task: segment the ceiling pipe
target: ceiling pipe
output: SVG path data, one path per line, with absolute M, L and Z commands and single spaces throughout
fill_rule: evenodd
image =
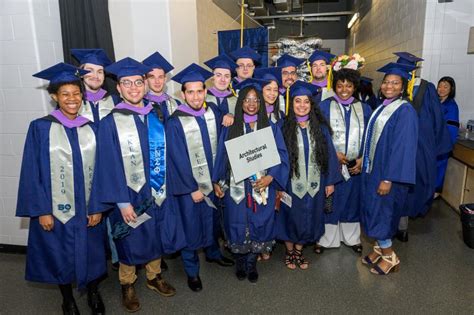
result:
M 335 16 L 343 16 L 352 15 L 355 13 L 352 11 L 341 11 L 337 12 L 333 12 L 317 13 L 297 14 L 274 15 L 268 16 L 254 16 L 254 19 L 264 20 L 267 19 L 291 18 L 298 17 L 314 17 Z

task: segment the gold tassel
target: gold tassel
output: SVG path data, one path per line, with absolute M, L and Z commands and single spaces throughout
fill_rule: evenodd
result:
M 413 95 L 415 83 L 415 74 L 416 70 L 414 70 L 413 69 L 411 78 L 408 83 L 407 90 L 408 96 L 410 101 L 413 101 Z
M 231 81 L 229 86 L 230 90 L 235 97 L 237 97 L 237 94 L 235 90 L 233 88 L 232 83 Z
M 311 83 L 314 79 L 313 75 L 312 74 L 311 66 L 309 60 L 307 60 L 307 65 L 310 75 L 310 79 L 309 83 Z
M 333 76 L 332 70 L 332 66 L 330 66 L 327 77 L 327 87 L 326 87 L 328 91 L 331 90 L 332 86 Z
M 287 87 L 286 94 L 285 115 L 288 116 L 289 108 L 289 95 L 290 87 Z
M 204 101 L 203 106 L 206 110 L 207 109 L 207 105 L 206 101 Z

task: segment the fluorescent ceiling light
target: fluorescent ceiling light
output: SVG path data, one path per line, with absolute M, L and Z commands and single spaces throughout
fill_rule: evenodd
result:
M 359 13 L 355 13 L 352 17 L 347 26 L 348 28 L 349 29 L 350 29 L 359 17 Z

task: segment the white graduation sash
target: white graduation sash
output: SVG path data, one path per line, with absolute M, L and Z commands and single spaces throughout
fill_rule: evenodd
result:
M 116 112 L 113 115 L 117 130 L 124 167 L 124 170 L 128 187 L 138 193 L 146 182 L 143 157 L 140 140 L 137 127 L 134 119 L 134 115 L 128 115 Z
M 335 95 L 334 91 L 332 89 L 330 90 L 327 89 L 327 87 L 323 87 L 325 88 L 321 88 L 321 102 Z
M 229 113 L 233 115 L 235 114 L 235 109 L 237 98 L 238 97 L 232 96 L 224 97 L 227 101 Z M 209 102 L 216 104 L 219 108 L 218 104 L 219 105 L 218 99 L 216 96 L 209 94 L 206 96 L 206 100 L 207 104 Z
M 297 127 L 298 155 L 298 162 L 299 178 L 294 175 L 292 176 L 291 181 L 292 191 L 298 198 L 303 199 L 303 198 L 307 192 L 313 198 L 320 189 L 320 171 L 318 166 L 316 162 L 313 157 L 313 151 L 310 138 L 310 127 L 308 122 L 306 129 L 308 135 L 309 145 L 309 150 L 308 154 L 309 156 L 308 175 L 306 175 L 306 164 L 304 150 L 304 145 L 302 133 L 301 128 Z
M 371 139 L 368 139 L 368 130 L 367 130 L 365 139 L 364 144 L 364 151 L 369 140 L 370 142 L 370 150 L 368 155 L 369 161 L 363 161 L 363 165 L 367 165 L 364 163 L 368 163 L 368 166 L 366 170 L 367 173 L 371 173 L 372 168 L 373 164 L 372 162 L 374 158 L 376 150 L 377 145 L 381 135 L 387 122 L 393 114 L 405 101 L 401 99 L 397 99 L 388 105 L 384 106 L 382 105 L 377 108 L 373 113 L 369 121 L 368 126 L 370 126 L 375 116 L 379 111 L 383 110 L 383 112 L 379 115 L 374 123 Z M 368 158 L 364 154 L 364 159 Z
M 330 124 L 333 131 L 332 139 L 337 152 L 345 153 L 346 157 L 350 160 L 353 160 L 357 158 L 359 154 L 364 130 L 364 122 L 363 107 L 361 102 L 357 102 L 349 105 L 351 109 L 349 137 L 346 139 L 346 127 L 345 112 L 337 102 L 333 100 L 330 105 Z M 347 140 L 347 153 L 346 150 L 346 142 Z
M 199 125 L 196 119 L 201 119 L 193 116 L 178 116 L 183 128 L 187 146 L 188 154 L 192 169 L 193 177 L 198 184 L 199 190 L 207 195 L 213 191 L 213 187 L 205 153 Z M 213 111 L 208 107 L 204 116 L 210 140 L 212 153 L 212 163 L 214 163 L 217 146 L 217 130 L 216 119 Z
M 110 95 L 99 101 L 98 102 L 96 106 L 98 106 L 99 112 L 99 120 L 101 120 L 106 116 L 114 109 L 115 105 L 113 101 L 113 99 Z M 94 121 L 94 118 L 93 113 L 91 107 L 90 101 L 84 101 L 80 109 L 79 114 L 80 115 L 86 118 L 91 121 Z
M 52 122 L 49 133 L 49 145 L 50 161 L 51 181 L 52 203 L 53 216 L 65 225 L 76 213 L 75 204 L 74 177 L 73 162 L 73 155 L 71 146 L 64 127 L 61 123 Z M 91 186 L 95 163 L 96 138 L 94 132 L 90 126 L 87 124 L 77 128 L 77 132 L 82 161 L 86 207 L 89 201 Z
M 166 102 L 166 104 L 169 115 L 172 115 L 175 111 L 179 105 L 175 99 L 171 97 L 169 97 L 169 98 Z

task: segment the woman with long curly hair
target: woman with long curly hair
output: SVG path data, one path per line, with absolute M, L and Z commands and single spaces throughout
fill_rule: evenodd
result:
M 258 274 L 256 266 L 258 254 L 271 251 L 275 238 L 275 207 L 277 190 L 281 190 L 285 186 L 288 179 L 288 156 L 280 128 L 268 121 L 261 89 L 262 80 L 247 79 L 236 86 L 239 91 L 238 99 L 236 103 L 234 125 L 223 128 L 218 144 L 212 179 L 216 196 L 223 199 L 224 205 L 224 226 L 227 238 L 228 246 L 235 256 L 236 264 L 236 275 L 239 280 L 247 279 L 254 284 L 258 279 Z M 281 163 L 268 169 L 260 171 L 254 178 L 248 178 L 236 184 L 224 142 L 264 128 L 271 128 L 277 147 Z M 228 191 L 224 187 L 229 187 Z
M 288 268 L 293 270 L 297 268 L 306 269 L 310 266 L 302 253 L 304 244 L 317 242 L 324 233 L 324 211 L 326 199 L 334 192 L 334 185 L 341 179 L 336 154 L 331 138 L 331 128 L 318 107 L 314 105 L 313 96 L 317 91 L 316 87 L 308 83 L 298 81 L 290 87 L 290 94 L 291 98 L 289 111 L 283 127 L 283 132 L 288 151 L 290 163 L 290 180 L 286 188 L 286 192 L 291 198 L 291 206 L 282 203 L 282 207 L 278 215 L 277 239 L 285 241 L 286 251 L 285 264 Z M 284 201 L 286 196 L 282 196 Z
M 360 238 L 361 231 L 360 224 L 360 176 L 362 161 L 362 154 L 361 149 L 363 141 L 363 135 L 372 111 L 370 107 L 353 96 L 359 85 L 360 75 L 357 70 L 344 68 L 335 72 L 332 87 L 335 92 L 333 96 L 320 103 L 321 110 L 327 119 L 333 131 L 332 138 L 344 180 L 337 184 L 333 198 L 332 212 L 325 215 L 325 233 L 315 248 L 315 253 L 320 254 L 326 248 L 338 248 L 342 242 L 359 254 L 363 251 Z

